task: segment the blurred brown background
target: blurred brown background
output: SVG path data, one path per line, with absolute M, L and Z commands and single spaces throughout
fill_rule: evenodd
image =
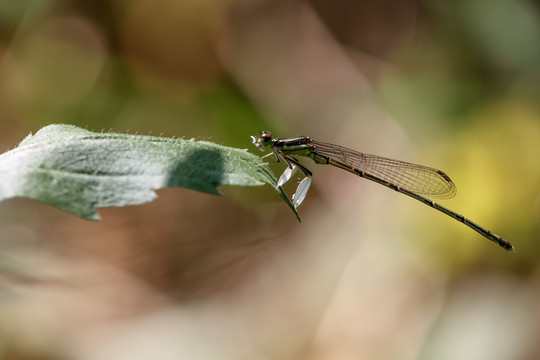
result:
M 539 359 L 540 351 L 539 191 L 540 187 L 540 6 L 532 1 L 497 0 L 443 1 L 439 0 L 333 1 L 207 0 L 41 1 L 0 1 L 0 144 L 5 152 L 29 134 L 50 123 L 71 123 L 88 129 L 204 139 L 258 153 L 248 137 L 266 129 L 279 137 L 304 135 L 363 151 L 435 167 L 447 171 L 459 188 L 456 198 L 440 202 L 510 240 L 518 253 L 507 253 L 463 225 L 411 199 L 337 169 L 305 163 L 315 172 L 311 191 L 299 210 L 304 223 L 300 224 L 271 188 L 223 188 L 221 197 L 176 188 L 158 191 L 159 199 L 146 205 L 100 210 L 101 222 L 89 222 L 35 201 L 14 199 L 0 203 L 0 359 L 490 359 Z

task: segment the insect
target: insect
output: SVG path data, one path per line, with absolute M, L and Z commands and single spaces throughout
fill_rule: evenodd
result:
M 282 160 L 287 164 L 287 168 L 281 176 L 278 182 L 278 186 L 285 184 L 293 175 L 298 168 L 304 173 L 305 177 L 299 184 L 295 193 L 292 198 L 294 207 L 298 207 L 304 199 L 311 184 L 312 172 L 301 164 L 296 157 L 308 157 L 318 164 L 329 164 L 369 180 L 373 181 L 417 200 L 447 215 L 471 228 L 486 238 L 496 243 L 506 250 L 514 251 L 513 245 L 505 239 L 463 216 L 429 199 L 428 197 L 445 198 L 451 198 L 455 196 L 457 188 L 448 175 L 442 171 L 429 167 L 359 152 L 338 145 L 316 141 L 306 136 L 283 138 L 273 138 L 270 132 L 262 131 L 258 137 L 251 136 L 254 144 L 262 151 L 268 148 L 272 151 L 262 158 L 274 155 L 275 161 L 262 163 L 258 165 L 265 165 L 277 163 Z

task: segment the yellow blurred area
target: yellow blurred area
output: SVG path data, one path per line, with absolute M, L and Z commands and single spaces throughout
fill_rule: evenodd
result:
M 86 221 L 33 200 L 13 199 L 0 203 L 0 359 L 439 359 L 539 359 L 540 301 L 539 241 L 540 195 L 540 11 L 534 2 L 505 0 L 473 0 L 465 2 L 423 1 L 210 1 L 182 0 L 86 1 L 62 0 L 46 1 L 0 1 L 0 143 L 5 151 L 44 125 L 67 122 L 88 129 L 202 139 L 259 153 L 248 137 L 266 129 L 279 138 L 304 135 L 364 152 L 434 167 L 447 173 L 458 186 L 457 197 L 439 202 L 513 242 L 517 254 L 509 254 L 462 224 L 414 200 L 335 168 L 303 162 L 314 173 L 313 186 L 299 210 L 304 222 L 300 223 L 270 188 L 223 188 L 221 197 L 176 188 L 159 190 L 157 201 L 138 206 L 100 210 L 101 222 Z M 274 167 L 277 177 L 284 170 L 281 164 Z M 294 192 L 295 180 L 285 190 Z

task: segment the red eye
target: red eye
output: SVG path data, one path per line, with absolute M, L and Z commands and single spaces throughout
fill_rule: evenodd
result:
M 270 132 L 267 131 L 263 131 L 261 132 L 259 137 L 264 140 L 271 140 L 272 138 L 272 136 Z

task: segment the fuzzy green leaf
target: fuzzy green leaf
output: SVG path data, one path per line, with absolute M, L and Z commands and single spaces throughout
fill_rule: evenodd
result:
M 272 171 L 266 166 L 253 166 L 262 162 L 259 157 L 242 149 L 228 147 L 209 142 L 112 133 L 96 133 L 70 125 L 48 125 L 34 135 L 30 134 L 14 149 L 0 155 L 0 201 L 11 197 L 25 197 L 38 200 L 87 219 L 98 219 L 97 208 L 141 204 L 157 198 L 154 190 L 167 187 L 183 187 L 212 194 L 220 194 L 216 187 L 223 185 L 257 186 L 268 184 L 274 187 L 299 219 L 299 215 L 282 189 L 278 187 Z

